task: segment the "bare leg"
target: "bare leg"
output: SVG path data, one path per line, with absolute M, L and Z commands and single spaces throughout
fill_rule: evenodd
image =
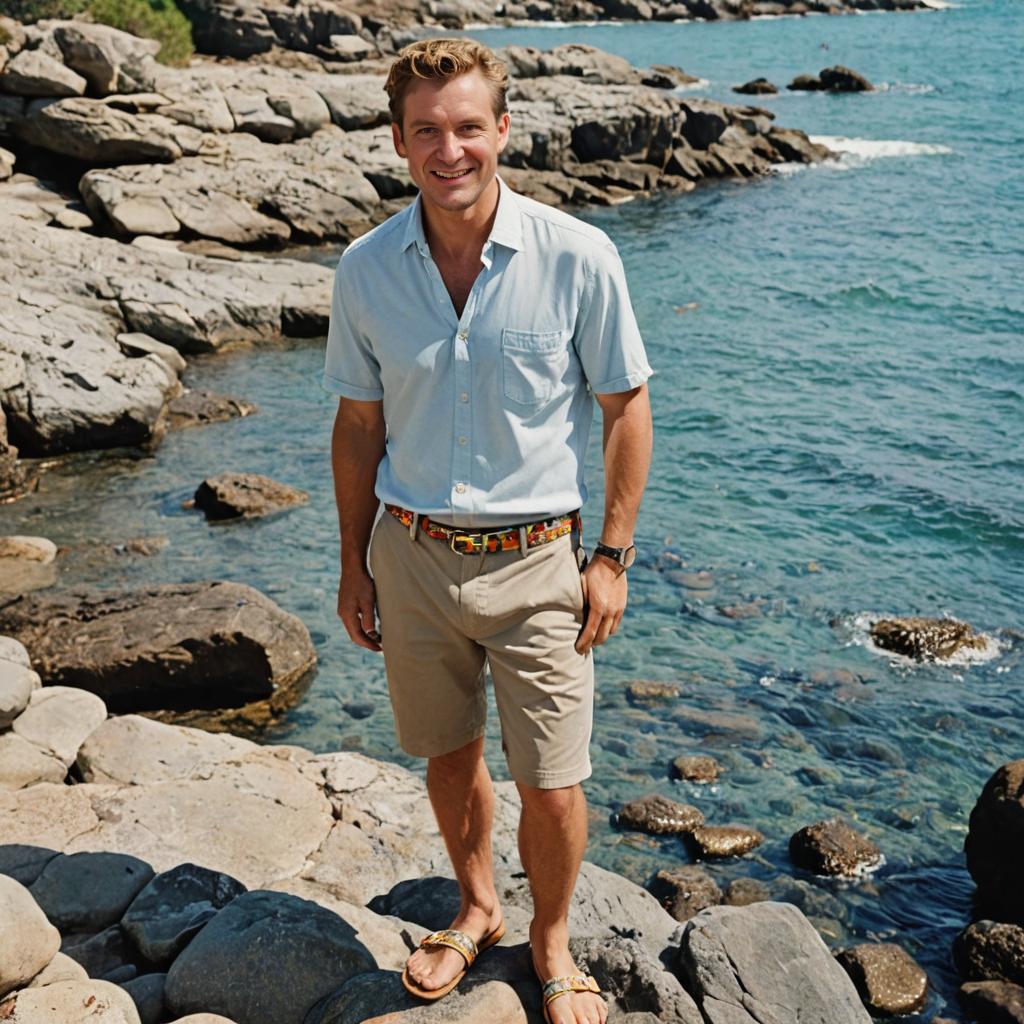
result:
M 516 783 L 523 803 L 518 834 L 520 857 L 529 879 L 534 906 L 534 916 L 530 926 L 531 951 L 535 968 L 541 979 L 578 973 L 568 947 L 568 908 L 587 842 L 587 808 L 585 796 L 580 785 L 555 789 L 541 789 Z M 608 1014 L 607 1004 L 597 994 L 584 992 L 561 995 L 550 1004 L 549 1010 L 553 1024 L 603 1024 Z
M 483 758 L 484 741 L 482 736 L 456 751 L 428 760 L 427 789 L 439 828 L 443 836 L 461 892 L 460 912 L 450 926 L 467 934 L 477 941 L 497 926 L 502 916 L 494 884 L 491 837 L 495 802 L 492 780 Z M 464 968 L 466 962 L 457 951 L 443 946 L 415 951 L 408 960 L 408 972 L 420 987 L 430 989 L 442 987 Z

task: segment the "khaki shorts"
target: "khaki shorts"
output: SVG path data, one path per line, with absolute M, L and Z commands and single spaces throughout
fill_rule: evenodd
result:
M 371 537 L 367 560 L 375 582 L 383 653 L 398 742 L 412 756 L 430 757 L 452 752 L 484 734 L 486 714 L 485 663 L 490 667 L 501 726 L 502 745 L 513 780 L 541 789 L 574 785 L 592 774 L 589 753 L 594 701 L 593 656 L 577 654 L 574 645 L 583 622 L 583 591 L 571 534 L 529 550 L 463 555 L 454 552 L 443 542 L 418 532 L 416 538 L 390 514 L 383 511 Z

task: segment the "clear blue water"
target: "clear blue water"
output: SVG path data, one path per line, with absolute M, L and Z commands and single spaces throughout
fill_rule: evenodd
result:
M 888 862 L 870 879 L 844 887 L 809 878 L 807 906 L 842 942 L 883 938 L 899 941 L 926 967 L 936 987 L 925 1020 L 956 993 L 948 947 L 970 912 L 971 883 L 961 858 L 968 813 L 993 768 L 1024 753 L 1021 640 L 1024 623 L 1024 156 L 1020 124 L 1024 83 L 1012 68 L 1024 34 L 1024 5 L 993 0 L 939 12 L 707 24 L 532 28 L 475 33 L 493 44 L 587 41 L 639 63 L 674 62 L 709 82 L 698 94 L 731 101 L 730 85 L 763 74 L 782 86 L 796 74 L 841 62 L 888 86 L 871 95 L 757 97 L 784 124 L 827 136 L 925 145 L 741 184 L 729 183 L 580 214 L 608 231 L 620 246 L 652 364 L 657 453 L 637 535 L 645 556 L 631 574 L 631 604 L 621 633 L 598 654 L 599 692 L 589 796 L 593 811 L 589 858 L 643 882 L 653 870 L 689 859 L 677 840 L 624 837 L 610 822 L 622 802 L 652 791 L 697 803 L 713 822 L 754 824 L 768 836 L 764 846 L 743 861 L 709 866 L 716 878 L 792 876 L 786 841 L 798 827 L 841 812 L 880 843 Z M 196 359 L 186 380 L 256 401 L 262 411 L 249 419 L 170 435 L 154 458 L 78 457 L 48 474 L 40 493 L 0 511 L 5 532 L 41 533 L 67 545 L 161 533 L 170 543 L 156 558 L 103 563 L 80 549 L 64 558 L 63 581 L 120 586 L 148 580 L 227 578 L 256 585 L 309 624 L 320 655 L 319 672 L 304 700 L 266 739 L 324 750 L 351 748 L 423 769 L 396 749 L 381 661 L 347 643 L 334 615 L 337 547 L 328 453 L 333 401 L 317 388 L 322 340 Z M 866 646 L 855 620 L 864 613 L 954 615 L 1001 639 L 999 656 L 977 665 L 912 667 L 891 662 Z M 266 522 L 213 528 L 179 506 L 204 476 L 227 469 L 262 472 L 311 491 L 310 505 Z M 668 780 L 671 758 L 696 750 L 715 753 L 726 772 L 712 789 Z M 623 686 L 634 678 L 676 682 L 680 699 L 651 711 L 628 703 Z M 602 503 L 599 451 L 591 450 L 591 539 Z M 505 778 L 493 702 L 487 753 L 495 777 Z M 691 590 L 672 568 L 711 573 L 713 590 Z M 756 606 L 752 617 L 730 620 L 717 609 L 738 603 Z M 369 717 L 355 718 L 343 706 L 355 700 L 373 708 Z

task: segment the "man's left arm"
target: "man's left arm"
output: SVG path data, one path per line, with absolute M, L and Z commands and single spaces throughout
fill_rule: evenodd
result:
M 603 439 L 605 486 L 605 511 L 600 541 L 611 547 L 625 547 L 633 542 L 635 525 L 650 466 L 653 434 L 648 388 L 646 383 L 627 391 L 595 395 L 603 413 Z M 577 652 L 585 654 L 616 632 L 627 603 L 627 572 L 612 559 L 603 555 L 595 555 L 582 575 L 584 594 L 590 610 L 576 645 Z

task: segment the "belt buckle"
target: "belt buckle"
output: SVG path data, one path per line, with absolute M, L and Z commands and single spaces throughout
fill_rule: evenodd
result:
M 456 549 L 456 543 L 460 538 L 464 538 L 471 544 L 469 533 L 455 530 L 450 533 L 448 540 L 448 545 L 452 552 L 461 555 L 467 555 L 477 553 L 471 550 L 465 551 Z

